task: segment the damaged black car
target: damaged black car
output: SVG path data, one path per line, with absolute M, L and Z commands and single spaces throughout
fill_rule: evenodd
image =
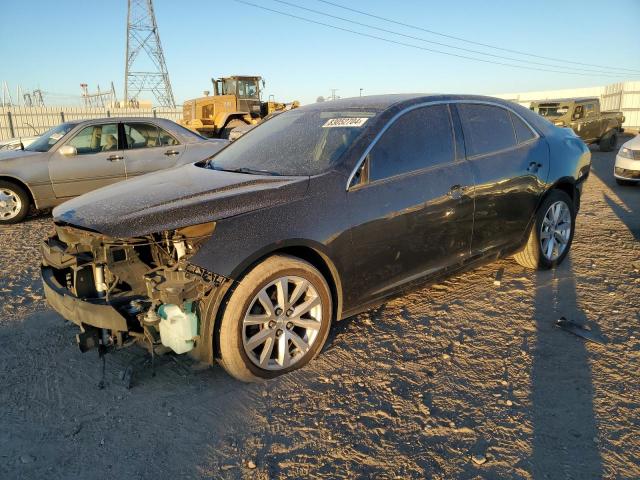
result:
M 590 171 L 590 150 L 569 130 L 556 127 L 527 108 L 489 97 L 442 95 L 385 95 L 320 103 L 285 112 L 258 126 L 205 161 L 132 179 L 74 199 L 54 209 L 55 233 L 43 243 L 42 275 L 47 301 L 57 312 L 80 327 L 80 348 L 120 348 L 139 342 L 151 349 L 166 348 L 208 363 L 218 362 L 234 377 L 246 381 L 273 377 L 304 366 L 321 351 L 333 321 L 359 313 L 413 288 L 508 255 L 529 268 L 553 268 L 569 254 L 583 183 Z

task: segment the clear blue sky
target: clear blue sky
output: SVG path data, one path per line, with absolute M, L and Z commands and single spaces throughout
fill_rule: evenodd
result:
M 582 76 L 523 70 L 486 64 L 395 45 L 304 22 L 227 0 L 155 0 L 156 15 L 175 96 L 179 103 L 210 88 L 210 77 L 237 74 L 263 75 L 267 83 L 266 92 L 285 102 L 296 99 L 308 104 L 336 87 L 338 96 L 357 96 L 361 87 L 365 94 L 408 92 L 492 93 L 601 85 L 626 80 L 640 80 L 640 75 Z M 340 4 L 432 30 L 506 48 L 587 63 L 640 70 L 640 0 L 603 1 L 577 0 L 495 1 L 457 0 L 451 2 L 407 0 L 332 0 Z M 0 32 L 0 81 L 7 80 L 14 94 L 17 83 L 27 90 L 39 87 L 46 92 L 45 101 L 60 103 L 67 99 L 53 94 L 79 95 L 79 84 L 86 81 L 93 91 L 98 83 L 104 91 L 112 79 L 121 98 L 123 87 L 126 29 L 126 0 L 9 1 L 3 4 Z M 508 56 L 512 54 L 470 45 L 365 17 L 313 0 L 289 0 L 291 3 L 425 39 Z M 364 32 L 430 48 L 444 48 L 342 22 L 268 0 L 249 0 L 256 4 Z M 530 59 L 544 63 L 553 63 L 543 59 Z

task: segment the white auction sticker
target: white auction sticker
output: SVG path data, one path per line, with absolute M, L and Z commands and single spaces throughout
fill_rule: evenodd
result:
M 322 128 L 349 127 L 360 127 L 364 125 L 368 118 L 359 118 L 333 118 L 326 121 Z

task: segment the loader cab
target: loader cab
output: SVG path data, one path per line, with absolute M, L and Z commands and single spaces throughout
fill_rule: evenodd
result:
M 237 76 L 216 79 L 213 82 L 215 95 L 230 95 L 236 97 L 236 110 L 242 112 L 247 112 L 253 117 L 261 117 L 261 108 L 260 89 L 261 77 Z

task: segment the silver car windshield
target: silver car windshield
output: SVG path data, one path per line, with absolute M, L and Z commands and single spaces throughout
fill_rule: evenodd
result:
M 222 150 L 209 161 L 208 166 L 214 169 L 247 173 L 279 175 L 305 176 L 318 174 L 328 170 L 342 155 L 368 126 L 375 112 L 359 110 L 342 110 L 338 111 L 306 110 L 300 109 L 282 113 L 262 123 Z
M 27 147 L 24 149 L 27 151 L 42 152 L 46 152 L 72 129 L 77 125 L 77 123 L 71 122 L 66 122 L 57 126 L 46 132 L 39 138 Z

